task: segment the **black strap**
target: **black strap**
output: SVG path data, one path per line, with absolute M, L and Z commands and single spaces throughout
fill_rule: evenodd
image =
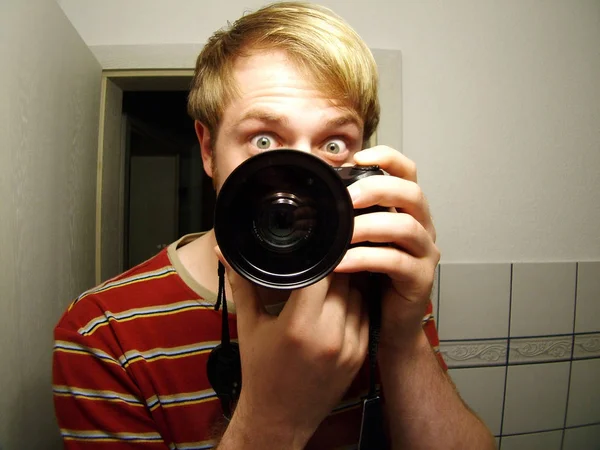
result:
M 382 313 L 382 297 L 384 277 L 382 274 L 368 273 L 367 292 L 369 296 L 368 302 L 369 324 L 369 342 L 368 347 L 369 369 L 369 389 L 367 397 L 363 402 L 363 409 L 358 450 L 383 450 L 387 449 L 387 445 L 384 428 L 382 403 L 377 388 L 377 381 L 376 377 L 377 369 L 377 354 L 380 336 Z
M 369 368 L 369 387 L 368 398 L 374 398 L 377 394 L 376 382 L 377 360 L 377 354 L 380 336 L 382 313 L 382 277 L 378 274 L 370 273 L 368 276 L 368 287 L 367 291 L 369 296 L 368 303 L 369 325 L 369 342 L 368 346 Z
M 226 297 L 225 288 L 225 269 L 223 264 L 220 261 L 218 264 L 218 276 L 219 280 L 217 301 L 215 305 L 215 310 L 218 311 L 222 305 L 222 309 L 221 346 L 224 348 L 228 348 L 230 345 L 230 333 L 228 319 L 228 314 Z
M 229 421 L 232 416 L 235 404 L 239 398 L 242 386 L 241 373 L 241 362 L 238 343 L 231 342 L 228 318 L 227 304 L 225 290 L 225 273 L 224 266 L 219 262 L 218 272 L 219 282 L 217 300 L 215 306 L 216 312 L 222 307 L 221 343 L 211 351 L 207 363 L 207 377 L 221 403 L 224 417 Z

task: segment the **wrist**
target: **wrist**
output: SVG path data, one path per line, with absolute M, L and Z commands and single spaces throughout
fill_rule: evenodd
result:
M 274 450 L 302 450 L 309 438 L 303 439 L 294 428 L 281 422 L 271 422 L 259 413 L 252 414 L 248 411 L 239 402 L 237 407 L 218 447 L 219 450 L 262 450 L 266 448 Z
M 419 329 L 412 333 L 403 334 L 392 340 L 390 339 L 382 340 L 378 349 L 378 361 L 379 365 L 382 370 L 389 366 L 401 364 L 405 365 L 416 361 L 423 353 L 432 353 L 431 347 L 424 331 L 421 326 Z
M 391 323 L 383 323 L 381 330 L 380 347 L 384 350 L 389 349 L 395 352 L 403 352 L 410 351 L 422 344 L 423 339 L 426 338 L 423 328 L 423 323 L 422 318 L 424 314 L 411 314 L 411 317 L 407 317 L 400 321 L 395 321 Z

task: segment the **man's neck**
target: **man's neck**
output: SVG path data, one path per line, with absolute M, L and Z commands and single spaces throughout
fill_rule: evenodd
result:
M 214 249 L 217 244 L 213 228 L 205 234 L 191 242 L 177 249 L 177 255 L 181 263 L 195 281 L 214 293 L 218 293 L 218 279 L 217 270 L 218 260 Z M 287 300 L 289 296 L 289 291 L 280 291 L 263 288 L 258 288 L 258 294 L 265 306 L 279 304 Z M 229 283 L 225 279 L 226 287 L 226 294 L 228 299 L 233 300 Z
M 216 244 L 216 240 L 212 229 L 188 244 L 184 245 L 176 250 L 180 262 L 195 281 L 216 294 L 218 290 L 218 283 L 217 268 L 218 260 L 214 251 Z

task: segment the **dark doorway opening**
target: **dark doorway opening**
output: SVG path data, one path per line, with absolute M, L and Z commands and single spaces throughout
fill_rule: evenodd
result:
M 128 269 L 150 258 L 160 250 L 183 235 L 208 230 L 212 227 L 215 195 L 211 180 L 203 171 L 199 145 L 195 134 L 193 121 L 186 113 L 188 91 L 125 91 L 123 95 L 123 111 L 126 127 L 125 138 L 126 142 L 125 193 L 124 268 Z

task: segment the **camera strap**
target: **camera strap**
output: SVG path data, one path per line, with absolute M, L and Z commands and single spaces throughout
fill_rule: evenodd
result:
M 380 336 L 382 312 L 382 292 L 383 274 L 368 273 L 368 279 L 367 290 L 370 298 L 368 302 L 369 326 L 369 339 L 368 348 L 369 370 L 369 390 L 367 396 L 363 402 L 363 409 L 358 450 L 383 450 L 387 449 L 387 443 L 385 435 L 382 403 L 381 398 L 377 390 L 377 354 Z
M 241 374 L 241 361 L 238 343 L 231 342 L 230 335 L 225 287 L 225 273 L 224 266 L 219 261 L 218 271 L 219 283 L 217 299 L 214 309 L 217 311 L 222 307 L 221 338 L 221 343 L 211 351 L 207 363 L 207 376 L 212 387 L 220 401 L 224 416 L 227 420 L 231 419 L 235 404 L 239 398 L 242 385 Z

